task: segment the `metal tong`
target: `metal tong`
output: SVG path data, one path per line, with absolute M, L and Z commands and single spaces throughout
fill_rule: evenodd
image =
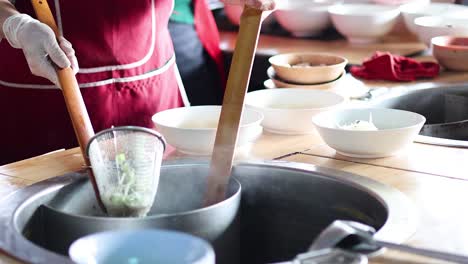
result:
M 364 249 L 368 252 L 374 252 L 384 247 L 387 248 L 402 251 L 413 254 L 456 263 L 468 263 L 468 256 L 461 255 L 438 251 L 397 244 L 379 240 L 374 238 L 375 230 L 373 227 L 358 222 L 341 220 L 336 220 L 322 231 L 313 243 L 309 250 L 314 251 L 339 247 L 346 250 L 357 253 L 361 253 L 358 248 Z

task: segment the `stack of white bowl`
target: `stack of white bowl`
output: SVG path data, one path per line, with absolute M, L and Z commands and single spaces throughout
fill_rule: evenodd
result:
M 263 129 L 282 134 L 306 134 L 315 131 L 311 120 L 314 115 L 324 110 L 332 109 L 341 105 L 345 102 L 346 98 L 331 91 L 318 91 L 314 89 L 264 89 L 264 90 L 248 93 L 245 100 L 246 108 L 243 114 L 239 132 L 238 147 L 248 146 L 262 134 Z M 221 106 L 192 106 L 166 110 L 155 114 L 152 119 L 157 130 L 164 136 L 168 143 L 182 153 L 192 155 L 210 155 L 213 149 Z M 272 57 L 271 62 L 278 71 L 281 77 L 301 83 L 297 87 L 318 86 L 331 86 L 345 75 L 344 67 L 347 63 L 346 59 L 342 57 L 328 54 L 312 53 L 296 53 L 294 54 L 285 54 Z M 285 67 L 286 62 L 294 64 L 305 62 L 318 65 L 307 67 Z M 272 67 L 273 75 L 276 75 Z
M 432 37 L 447 35 L 454 36 L 459 36 L 468 35 L 468 7 L 461 5 L 446 3 L 428 3 L 426 4 L 409 4 L 401 7 L 401 9 L 404 20 L 407 26 L 411 32 L 417 35 L 420 40 L 430 47 Z
M 283 2 L 277 9 L 263 24 L 272 23 L 274 17 L 282 28 L 290 32 L 295 37 L 310 37 L 319 35 L 326 29 L 333 25 L 339 33 L 346 37 L 349 42 L 355 44 L 365 44 L 378 42 L 402 23 L 411 32 L 417 35 L 421 41 L 430 46 L 430 41 L 432 37 L 444 35 L 468 35 L 468 7 L 451 3 L 435 3 L 428 0 L 289 0 Z M 225 12 L 232 23 L 238 25 L 243 6 L 225 5 Z
M 418 36 L 419 40 L 427 46 L 437 60 L 445 69 L 457 71 L 468 71 L 468 7 L 461 5 L 450 3 L 428 3 L 424 4 L 409 4 L 402 6 L 401 10 L 406 25 L 411 32 Z
M 356 43 L 364 43 L 375 42 L 392 30 L 400 14 L 398 5 L 380 4 L 376 2 L 383 0 L 374 0 L 375 4 L 370 0 L 353 1 L 333 0 L 288 0 L 276 10 L 274 14 L 277 21 L 280 25 L 294 36 L 299 37 L 311 37 L 319 35 L 326 29 L 332 25 L 351 42 Z M 410 0 L 400 0 L 403 1 L 412 1 Z
M 333 90 L 340 82 L 345 77 L 346 73 L 344 68 L 348 62 L 346 58 L 333 54 L 319 53 L 300 52 L 296 53 L 290 53 L 280 54 L 270 57 L 269 61 L 271 65 L 267 70 L 267 74 L 270 79 L 265 82 L 265 88 L 297 88 L 323 90 Z

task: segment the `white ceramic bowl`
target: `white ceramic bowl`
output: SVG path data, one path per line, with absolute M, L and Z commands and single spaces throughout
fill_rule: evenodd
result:
M 265 118 L 262 123 L 263 128 L 270 132 L 275 133 L 292 135 L 313 133 L 315 129 L 311 121 L 313 116 L 323 111 L 334 109 L 341 106 L 345 101 L 344 97 L 332 92 L 326 91 L 291 88 L 292 89 L 265 89 L 247 93 L 245 100 L 246 109 L 251 109 L 262 112 Z
M 192 106 L 166 110 L 153 115 L 152 120 L 155 125 L 157 130 L 164 136 L 167 142 L 181 152 L 186 154 L 197 155 L 210 155 L 213 149 L 220 112 L 222 106 Z M 263 115 L 257 111 L 245 109 L 241 123 L 237 145 L 240 146 L 255 140 L 261 135 L 262 131 L 261 123 L 263 119 Z
M 423 42 L 430 48 L 431 42 L 431 38 L 439 36 L 459 36 L 468 35 L 468 16 L 464 18 L 455 18 L 440 16 L 424 16 L 424 17 L 415 18 L 414 22 L 417 28 L 417 34 L 419 39 Z
M 294 1 L 289 1 L 282 7 L 274 12 L 275 18 L 280 25 L 294 36 L 299 37 L 309 37 L 318 35 L 330 26 L 331 26 L 331 21 L 328 12 L 328 8 L 333 5 L 333 1 L 321 1 L 321 2 L 310 0 L 299 0 Z
M 433 51 L 432 50 L 433 55 L 441 65 L 445 68 L 449 70 L 458 71 L 468 71 L 468 36 L 464 37 L 448 36 L 440 36 L 431 39 Z
M 348 39 L 351 43 L 371 43 L 376 42 L 383 36 L 390 32 L 394 26 L 400 13 L 399 8 L 394 6 L 371 4 L 344 4 L 342 5 L 336 5 L 329 8 L 329 12 L 333 23 L 337 30 Z
M 411 3 L 401 6 L 401 12 L 406 26 L 412 33 L 417 34 L 417 27 L 414 23 L 414 20 L 419 17 L 425 16 L 440 15 L 448 16 L 453 15 L 457 16 L 462 15 L 461 12 L 468 12 L 468 7 L 456 4 L 448 3 L 423 3 L 419 2 Z
M 401 151 L 410 145 L 418 134 L 426 120 L 424 116 L 416 113 L 401 110 L 380 108 L 358 108 L 354 109 L 345 109 L 334 111 L 330 111 L 322 113 L 313 118 L 313 122 L 325 143 L 342 155 L 359 158 L 377 158 L 391 156 Z M 357 120 L 369 120 L 370 115 L 372 115 L 372 121 L 379 130 L 375 131 L 360 131 L 344 129 L 337 127 L 349 124 Z
M 269 58 L 269 61 L 278 77 L 290 83 L 305 84 L 315 84 L 327 82 L 330 82 L 337 79 L 343 72 L 348 62 L 346 58 L 338 55 L 325 53 L 307 52 L 297 52 L 293 53 L 284 53 L 275 55 Z M 308 66 L 298 66 L 296 65 L 306 64 Z
M 215 264 L 215 255 L 211 245 L 207 242 L 197 237 L 180 232 L 163 230 L 150 229 L 142 230 L 111 231 L 96 233 L 81 238 L 72 243 L 69 249 L 69 254 L 74 263 L 83 264 L 97 263 L 102 264 L 127 263 L 169 263 L 190 264 L 194 263 L 201 264 Z

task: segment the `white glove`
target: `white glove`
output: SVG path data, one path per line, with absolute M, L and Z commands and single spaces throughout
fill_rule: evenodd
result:
M 54 66 L 51 61 L 60 68 L 72 67 L 76 75 L 79 69 L 75 53 L 70 42 L 60 36 L 60 47 L 51 28 L 26 14 L 17 14 L 7 18 L 3 25 L 3 31 L 4 35 L 12 47 L 22 49 L 24 53 L 31 72 L 35 75 L 46 78 L 58 86 L 58 78 Z

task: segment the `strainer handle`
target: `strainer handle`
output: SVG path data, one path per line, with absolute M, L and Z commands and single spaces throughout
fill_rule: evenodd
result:
M 79 145 L 86 165 L 88 169 L 88 174 L 91 181 L 99 204 L 105 212 L 105 208 L 100 197 L 95 178 L 90 167 L 90 162 L 86 155 L 86 147 L 90 138 L 95 134 L 83 99 L 73 70 L 69 67 L 62 69 L 56 68 L 56 70 L 68 112 L 70 116 Z M 39 21 L 48 25 L 54 32 L 57 38 L 60 36 L 60 32 L 46 0 L 31 0 L 34 10 Z
M 63 69 L 56 69 L 66 104 L 75 132 L 79 144 L 82 151 L 83 157 L 86 157 L 85 149 L 90 138 L 95 134 L 83 99 L 76 79 L 72 69 L 68 67 Z M 48 25 L 55 33 L 56 37 L 60 37 L 60 33 L 51 12 L 48 4 L 46 0 L 32 0 L 32 4 L 36 13 L 38 20 Z

